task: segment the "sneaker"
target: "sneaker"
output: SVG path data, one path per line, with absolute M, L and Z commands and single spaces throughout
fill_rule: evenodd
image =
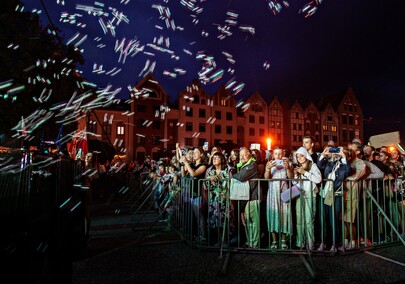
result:
M 322 242 L 317 250 L 318 251 L 323 251 L 327 248 L 326 247 Z
M 336 253 L 337 251 L 336 247 L 333 245 L 332 246 L 330 249 L 330 252 L 332 252 Z
M 269 248 L 273 250 L 277 249 L 277 242 L 275 241 L 273 241 L 271 247 Z
M 237 237 L 238 236 L 235 236 L 231 238 L 229 243 L 232 244 L 236 244 L 238 240 Z
M 284 250 L 288 249 L 288 245 L 287 245 L 285 240 L 282 240 L 281 249 Z

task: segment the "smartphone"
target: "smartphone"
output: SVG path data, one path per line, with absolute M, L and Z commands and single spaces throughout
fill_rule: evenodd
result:
M 339 153 L 340 151 L 341 150 L 337 147 L 332 147 L 334 148 L 329 148 L 329 153 Z
M 283 166 L 283 160 L 275 160 L 277 166 Z

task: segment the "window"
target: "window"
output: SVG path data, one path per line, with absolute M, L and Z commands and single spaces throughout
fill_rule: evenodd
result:
M 145 128 L 146 126 L 146 120 L 142 119 L 139 119 L 138 122 L 138 128 Z
M 293 123 L 293 130 L 297 130 L 297 124 L 295 123 Z
M 251 115 L 249 115 L 249 123 L 255 123 L 255 116 Z
M 316 134 L 315 136 L 315 140 L 318 141 L 319 141 L 319 134 Z
M 160 143 L 161 137 L 159 136 L 154 136 L 153 135 L 152 140 L 153 145 L 159 145 Z
M 354 138 L 354 131 L 353 130 L 349 130 L 349 141 L 352 141 Z
M 191 117 L 193 116 L 193 108 L 189 107 L 187 107 L 186 112 L 186 116 Z
M 258 104 L 256 103 L 252 105 L 252 110 L 256 112 L 258 112 L 262 111 L 262 107 Z
M 319 130 L 319 124 L 317 123 L 315 123 L 315 130 Z
M 324 135 L 323 141 L 326 142 L 330 141 L 329 140 L 329 139 L 328 135 Z
M 298 124 L 298 130 L 302 130 L 302 124 Z
M 96 121 L 94 121 L 90 119 L 87 124 L 87 131 L 91 132 L 95 134 L 97 134 L 97 125 Z
M 206 125 L 204 124 L 199 124 L 199 132 L 206 132 Z
M 302 135 L 299 135 L 298 137 L 298 141 L 302 141 Z
M 137 142 L 138 144 L 142 144 L 142 145 L 146 144 L 146 141 L 145 137 L 137 136 Z
M 153 129 L 160 129 L 161 126 L 160 121 L 153 121 L 152 126 Z
M 265 133 L 264 129 L 259 129 L 259 136 L 261 136 L 261 137 L 265 135 L 264 133 Z
M 146 112 L 146 105 L 140 104 L 138 104 L 137 107 L 137 111 L 140 112 Z
M 337 130 L 337 127 L 332 125 L 331 127 L 331 131 L 334 132 L 338 131 Z
M 359 124 L 359 119 L 356 115 L 354 122 L 354 123 L 357 127 Z
M 264 124 L 265 122 L 264 117 L 262 116 L 259 117 L 259 122 L 260 124 Z
M 343 130 L 342 134 L 343 138 L 343 142 L 347 142 L 348 140 L 348 134 L 347 130 Z
M 226 120 L 232 120 L 232 112 L 226 112 Z
M 337 136 L 333 136 L 333 141 L 336 142 L 337 142 Z
M 298 119 L 299 117 L 299 113 L 297 111 L 295 114 L 295 118 Z
M 221 125 L 215 125 L 215 133 L 221 133 Z
M 203 138 L 199 138 L 198 141 L 198 146 L 203 146 L 205 141 L 207 140 Z
M 221 98 L 220 105 L 222 106 L 226 106 L 227 105 L 226 102 L 228 100 L 222 99 Z
M 330 121 L 334 120 L 333 119 L 333 117 L 331 116 L 327 116 L 327 120 Z
M 296 142 L 297 142 L 297 135 L 293 135 L 293 141 Z
M 328 125 L 323 125 L 323 130 L 326 131 L 328 130 Z
M 277 122 L 276 124 L 276 128 L 280 129 L 281 127 L 281 126 L 280 122 Z
M 271 122 L 270 126 L 271 128 L 275 128 L 275 123 L 273 122 Z
M 111 125 L 106 124 L 104 125 L 103 126 L 103 130 L 104 128 L 103 135 L 107 135 L 110 136 L 111 134 Z
M 206 116 L 206 110 L 204 109 L 199 109 L 199 117 L 201 118 L 205 118 Z
M 221 119 L 221 111 L 215 111 L 215 118 L 217 119 Z
M 190 138 L 185 138 L 185 144 L 188 146 L 192 146 L 193 145 L 193 141 L 192 140 L 194 139 Z
M 214 144 L 212 145 L 220 145 L 221 143 L 221 139 L 214 139 Z
M 255 129 L 253 128 L 249 128 L 249 134 L 250 136 L 254 136 L 255 134 Z
M 349 125 L 354 125 L 354 121 L 353 116 L 350 115 L 349 118 Z
M 117 126 L 117 135 L 124 135 L 125 133 L 125 127 L 121 125 L 119 126 Z
M 232 134 L 232 126 L 226 126 L 226 134 Z
M 306 129 L 309 129 L 310 127 L 310 123 L 306 123 Z
M 347 124 L 347 117 L 344 113 L 344 115 L 342 115 L 342 124 Z
M 192 122 L 187 122 L 186 125 L 186 131 L 193 131 L 193 126 Z

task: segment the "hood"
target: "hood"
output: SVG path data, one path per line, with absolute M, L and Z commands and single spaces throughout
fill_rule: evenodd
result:
M 297 154 L 301 154 L 305 156 L 307 160 L 311 160 L 309 161 L 313 162 L 313 160 L 311 156 L 308 152 L 304 147 L 300 147 L 295 153 L 295 155 Z

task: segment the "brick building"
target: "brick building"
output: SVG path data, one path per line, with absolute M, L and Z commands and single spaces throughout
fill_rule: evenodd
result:
M 133 88 L 129 100 L 121 103 L 121 109 L 117 106 L 113 109 L 98 109 L 88 115 L 80 124 L 87 125 L 87 130 L 98 135 L 91 135 L 88 139 L 100 139 L 105 141 L 110 139 L 119 153 L 125 153 L 129 160 L 137 159 L 142 160 L 147 154 L 157 159 L 161 153 L 174 150 L 176 141 L 183 146 L 202 146 L 205 141 L 209 142 L 209 147 L 216 145 L 237 144 L 241 146 L 248 146 L 253 143 L 259 143 L 263 148 L 267 148 L 266 139 L 271 138 L 273 147 L 277 145 L 292 149 L 296 149 L 301 146 L 302 136 L 311 135 L 317 139 L 317 147 L 323 147 L 330 140 L 335 141 L 336 145 L 344 145 L 356 137 L 363 140 L 363 116 L 361 107 L 353 91 L 350 87 L 344 92 L 302 104 L 298 101 L 294 101 L 291 105 L 284 99 L 281 103 L 276 96 L 267 103 L 259 92 L 255 92 L 244 103 L 238 103 L 225 87 L 221 86 L 211 97 L 196 79 L 179 94 L 175 105 L 169 102 L 169 97 L 162 86 L 149 74 Z

